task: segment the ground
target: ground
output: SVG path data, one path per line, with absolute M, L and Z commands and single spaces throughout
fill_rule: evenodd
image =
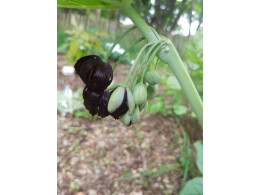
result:
M 128 195 L 151 195 L 170 194 L 177 195 L 179 191 L 182 177 L 181 171 L 177 169 L 154 178 L 148 177 L 143 177 L 128 181 L 116 181 L 127 175 L 137 176 L 144 171 L 157 171 L 156 167 L 164 165 L 177 163 L 181 153 L 180 147 L 183 141 L 180 128 L 175 123 L 171 117 L 164 117 L 142 113 L 138 123 L 129 127 L 125 127 L 121 122 L 110 117 L 94 120 L 90 118 L 75 118 L 71 115 L 67 115 L 63 117 L 58 114 L 57 118 L 58 126 L 58 163 L 57 167 L 58 173 L 58 194 L 65 195 L 117 195 L 121 194 Z M 65 85 L 69 85 L 74 90 L 85 87 L 83 83 L 77 75 L 63 76 L 61 73 L 61 66 L 69 63 L 64 56 L 58 56 L 58 90 L 63 90 Z M 119 65 L 118 69 L 115 73 L 114 78 L 117 81 L 122 81 L 130 67 L 126 65 Z

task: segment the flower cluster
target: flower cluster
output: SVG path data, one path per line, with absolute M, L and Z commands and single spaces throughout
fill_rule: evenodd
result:
M 144 77 L 144 81 L 140 81 L 131 88 L 125 86 L 119 84 L 108 87 L 111 83 L 113 79 L 113 73 L 111 65 L 102 61 L 100 57 L 95 55 L 91 55 L 80 58 L 75 65 L 75 69 L 77 73 L 85 84 L 86 85 L 83 91 L 83 97 L 85 106 L 89 111 L 92 116 L 97 115 L 103 118 L 111 115 L 113 118 L 118 119 L 126 125 L 129 126 L 136 123 L 139 119 L 140 112 L 147 106 L 147 100 L 155 97 L 158 93 L 158 84 L 160 79 L 158 73 L 153 70 L 146 71 Z M 147 88 L 146 83 L 148 86 Z
M 113 73 L 111 65 L 102 61 L 101 57 L 94 55 L 91 55 L 80 58 L 75 65 L 75 69 L 77 73 L 85 84 L 86 85 L 83 91 L 83 97 L 85 106 L 89 111 L 92 116 L 97 115 L 103 118 L 109 115 L 107 108 L 108 101 L 111 94 L 105 90 L 109 85 L 112 81 L 113 77 Z

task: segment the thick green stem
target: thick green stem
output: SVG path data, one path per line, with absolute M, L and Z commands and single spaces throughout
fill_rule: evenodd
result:
M 196 115 L 202 127 L 203 125 L 203 107 L 201 99 L 188 73 L 177 51 L 172 43 L 169 43 L 169 50 L 166 52 L 165 50 L 161 50 L 158 56 L 163 62 L 167 63 L 175 75 L 185 94 L 190 104 L 192 109 Z M 124 14 L 128 16 L 143 34 L 144 36 L 149 42 L 158 40 L 157 39 L 157 38 L 151 29 L 139 15 L 129 4 L 125 4 L 122 8 Z

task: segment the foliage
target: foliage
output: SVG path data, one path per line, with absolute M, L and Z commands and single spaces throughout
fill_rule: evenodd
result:
M 188 174 L 190 170 L 191 165 L 193 162 L 193 158 L 192 151 L 190 147 L 190 142 L 189 138 L 187 134 L 184 130 L 185 129 L 181 128 L 182 130 L 183 135 L 184 139 L 184 143 L 182 149 L 181 158 L 179 159 L 181 167 L 182 167 L 183 171 L 183 175 L 182 186 L 183 186 L 188 176 Z
M 65 47 L 64 49 L 63 46 L 64 48 L 63 44 L 66 43 L 68 36 L 63 29 L 59 29 L 58 31 L 57 29 L 57 52 L 64 52 Z
M 204 31 L 200 30 L 192 37 L 191 41 L 186 44 L 185 55 L 186 60 L 185 61 L 187 67 L 190 75 L 202 99 L 203 99 L 203 32 Z
M 100 38 L 106 35 L 106 33 L 102 32 L 97 32 L 93 33 L 85 31 L 82 24 L 79 25 L 74 17 L 72 15 L 72 19 L 71 21 L 73 28 L 72 30 L 66 30 L 65 32 L 68 36 L 65 43 L 61 46 L 60 50 L 62 50 L 67 51 L 66 56 L 71 59 L 71 63 L 73 64 L 80 58 L 87 55 L 101 55 L 101 56 L 106 54 L 105 50 L 102 48 L 102 44 L 101 43 Z
M 156 102 L 152 103 L 153 104 L 148 104 L 148 108 L 146 112 L 154 114 L 159 113 L 163 115 L 164 116 L 170 115 L 178 118 L 182 116 L 187 113 L 188 109 L 185 105 L 183 105 L 184 100 L 183 93 L 179 84 L 175 76 L 170 75 L 169 77 L 165 76 L 161 78 L 160 83 L 163 84 L 159 87 L 163 87 L 164 91 L 161 95 L 155 98 Z M 171 98 L 172 96 L 172 103 L 168 106 L 166 99 L 169 99 L 169 97 Z
M 194 178 L 186 183 L 185 187 L 181 190 L 180 195 L 202 195 L 203 193 L 203 178 L 201 177 L 198 177 Z
M 203 145 L 198 141 L 194 143 L 194 147 L 195 147 L 197 153 L 197 157 L 196 164 L 200 172 L 203 174 Z
M 101 0 L 87 0 L 89 1 L 83 0 L 58 0 L 57 4 L 59 8 L 60 7 L 68 8 L 72 8 L 87 9 L 85 8 L 92 9 L 113 9 L 118 8 L 118 7 L 109 3 L 107 3 Z
M 180 193 L 180 195 L 188 195 L 192 194 L 199 195 L 203 194 L 203 178 L 201 177 L 196 177 L 190 180 L 184 185 L 184 183 L 186 180 L 192 164 L 193 162 L 193 155 L 192 151 L 190 147 L 190 142 L 188 136 L 184 130 L 182 129 L 183 130 L 184 140 L 184 146 L 182 152 L 182 156 L 180 159 L 181 167 L 183 167 L 183 180 L 182 185 L 183 187 Z M 200 141 L 198 141 L 193 144 L 196 150 L 197 155 L 196 156 L 196 163 L 197 167 L 200 172 L 200 174 L 203 174 L 203 147 Z
M 58 30 L 58 36 L 59 38 L 57 42 L 58 49 L 58 52 L 65 52 L 68 58 L 70 58 L 72 64 L 76 62 L 79 58 L 87 55 L 94 54 L 99 56 L 104 57 L 106 53 L 109 49 L 112 43 L 109 42 L 114 39 L 111 36 L 104 33 L 96 33 L 94 29 L 88 29 L 87 31 L 81 32 L 73 30 L 64 30 L 60 29 L 62 30 Z M 109 60 L 114 61 L 118 60 L 118 59 L 122 54 L 125 50 L 118 44 L 111 54 Z M 132 51 L 131 51 L 121 59 L 121 63 L 131 65 L 132 61 L 131 56 Z M 92 43 L 96 43 L 93 46 Z

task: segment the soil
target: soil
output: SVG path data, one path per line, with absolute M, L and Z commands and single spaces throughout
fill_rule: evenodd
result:
M 121 122 L 110 117 L 94 120 L 91 118 L 76 118 L 71 115 L 67 115 L 63 117 L 58 114 L 57 118 L 58 126 L 58 155 L 61 159 L 57 166 L 58 173 L 57 176 L 58 187 L 61 195 L 127 195 L 151 195 L 170 194 L 177 195 L 179 191 L 182 177 L 181 172 L 177 170 L 162 174 L 154 178 L 148 177 L 143 177 L 127 181 L 117 181 L 127 175 L 138 176 L 144 171 L 155 171 L 158 166 L 177 163 L 181 153 L 180 147 L 183 142 L 180 129 L 171 117 L 165 117 L 141 113 L 140 119 L 138 123 L 129 127 L 124 126 Z M 84 89 L 84 84 L 76 74 L 65 76 L 61 74 L 61 66 L 70 64 L 64 56 L 58 56 L 58 69 L 57 73 L 58 81 L 58 90 L 63 90 L 67 84 L 74 90 L 80 88 Z M 116 82 L 123 81 L 130 66 L 120 64 L 114 75 Z

